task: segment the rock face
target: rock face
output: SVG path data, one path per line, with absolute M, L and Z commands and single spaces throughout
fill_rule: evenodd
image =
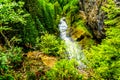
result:
M 36 65 L 38 63 L 42 63 L 38 66 L 40 67 L 40 65 L 44 65 L 51 68 L 55 65 L 55 63 L 57 60 L 55 57 L 49 56 L 46 55 L 41 52 L 37 51 L 32 51 L 34 52 L 28 52 L 27 57 L 29 59 L 34 62 L 34 61 L 36 62 L 32 64 Z
M 87 28 L 91 30 L 92 34 L 94 39 L 99 40 L 103 39 L 105 37 L 104 30 L 104 24 L 103 26 L 104 18 L 104 13 L 100 10 L 102 9 L 100 9 L 103 4 L 104 4 L 105 0 L 104 1 L 100 0 L 80 0 L 80 5 L 83 5 L 81 6 L 80 6 L 80 10 L 82 13 L 83 14 L 86 16 L 86 21 L 85 19 L 87 27 Z
M 114 0 L 117 6 L 120 7 L 120 0 Z
M 71 30 L 70 34 L 71 38 L 77 41 L 80 41 L 86 37 L 88 38 L 92 38 L 93 37 L 84 30 L 75 28 L 73 29 L 72 27 Z

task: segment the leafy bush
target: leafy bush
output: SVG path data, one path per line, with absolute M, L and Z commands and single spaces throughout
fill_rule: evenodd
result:
M 63 53 L 64 53 L 64 43 L 58 39 L 56 38 L 57 37 L 51 34 L 46 34 L 43 36 L 41 36 L 41 41 L 39 45 L 40 46 L 40 50 L 46 54 L 50 55 L 59 56 Z
M 14 47 L 12 48 L 4 51 L 0 51 L 1 55 L 0 53 L 0 80 L 14 80 L 13 73 L 14 73 L 13 70 L 20 69 L 18 68 L 22 67 L 23 58 L 22 57 L 22 49 L 18 47 Z
M 76 61 L 74 60 L 69 60 L 71 61 L 67 60 L 63 59 L 63 60 L 58 61 L 54 67 L 49 71 L 46 73 L 46 79 L 49 80 L 82 80 L 82 77 L 79 72 L 75 67 L 76 65 L 77 67 Z
M 25 24 L 26 22 L 25 17 L 29 16 L 27 15 L 29 14 L 25 14 L 24 9 L 23 11 L 22 7 L 24 3 L 24 2 L 19 1 L 18 3 L 16 2 L 14 2 L 6 0 L 2 0 L 0 6 L 1 4 L 0 9 L 0 15 L 1 13 L 0 17 L 1 21 L 0 19 L 0 32 L 2 36 L 4 39 L 2 39 L 6 42 L 7 46 L 11 47 L 11 45 L 9 41 L 13 36 L 16 36 L 16 34 L 12 33 L 16 31 L 17 30 L 13 27 L 16 23 Z M 10 35 L 10 33 L 13 34 L 15 35 Z
M 20 1 L 17 3 L 18 2 L 7 1 L 3 1 L 5 0 L 1 1 L 1 6 L 0 7 L 1 11 L 0 9 L 1 16 L 0 14 L 1 21 L 1 25 L 2 23 L 1 27 L 4 26 L 2 27 L 6 26 L 10 26 L 10 23 L 18 23 L 19 22 L 23 24 L 26 22 L 25 19 L 26 16 L 27 18 L 28 14 L 25 14 L 25 13 L 22 8 L 24 4 L 25 3 Z
M 22 40 L 22 43 L 20 43 L 24 45 L 25 44 L 28 46 L 32 45 L 33 47 L 35 45 L 35 41 L 38 35 L 38 31 L 35 25 L 35 21 L 33 20 L 31 16 L 30 16 L 26 18 L 27 21 L 25 25 L 21 25 L 19 26 L 18 24 L 18 29 L 20 29 L 20 31 L 19 35 Z M 22 26 L 24 27 L 21 27 Z
M 0 53 L 0 74 L 1 74 L 7 71 L 8 69 L 8 62 L 7 55 L 5 53 L 1 52 Z
M 18 39 L 19 39 L 19 43 L 17 41 L 16 44 L 19 44 L 21 43 L 21 45 L 30 44 L 27 46 L 34 45 L 35 43 L 36 36 L 38 36 L 38 31 L 35 25 L 35 23 L 30 14 L 27 12 L 26 11 L 23 6 L 24 6 L 24 2 L 20 1 L 16 2 L 14 1 L 2 0 L 0 6 L 1 4 L 0 9 L 1 9 L 0 11 L 1 15 L 0 16 L 1 20 L 0 21 L 0 32 L 3 38 L 5 39 L 2 39 L 6 42 L 7 46 L 11 47 L 13 44 L 10 43 L 10 40 L 14 37 Z
M 27 72 L 27 80 L 36 80 L 36 76 L 35 73 L 31 72 Z
M 104 23 L 107 25 L 116 27 L 120 27 L 120 21 L 119 23 L 120 18 L 119 13 L 120 15 L 120 8 L 116 6 L 115 1 L 113 0 L 108 0 L 106 5 L 101 7 L 103 8 L 102 9 L 106 14 L 107 19 L 105 19 Z
M 89 62 L 89 67 L 93 69 L 95 73 L 96 74 L 92 74 L 92 76 L 96 79 L 100 78 L 101 79 L 119 79 L 120 73 L 119 75 L 120 71 L 120 64 L 119 66 L 120 62 L 119 60 L 120 56 L 119 57 L 120 53 L 120 49 L 116 48 L 119 46 L 114 47 L 113 45 L 109 44 L 104 44 L 100 45 L 96 47 L 97 46 L 92 47 L 88 54 L 87 55 L 88 59 L 90 63 Z
M 10 60 L 10 66 L 11 64 L 14 69 L 18 69 L 18 68 L 22 67 L 23 58 L 22 55 L 22 49 L 18 47 L 13 47 L 12 50 L 11 48 L 7 54 L 9 55 L 8 59 Z
M 10 72 L 9 74 L 10 67 L 9 63 L 10 63 L 8 56 L 8 54 L 4 52 L 0 51 L 0 80 L 14 80 L 14 78 Z
M 39 24 L 35 22 L 37 26 L 35 27 L 39 27 L 37 28 L 41 27 L 41 29 L 46 30 L 51 33 L 53 33 L 57 31 L 57 25 L 59 24 L 56 24 L 56 20 L 55 13 L 54 4 L 53 4 L 47 0 L 29 0 L 31 1 L 26 0 L 25 1 L 27 5 L 26 8 L 27 6 L 27 10 L 28 8 L 30 13 L 34 19 L 37 17 L 37 21 L 41 24 Z M 45 28 L 42 28 L 43 27 Z
M 108 0 L 108 3 L 103 8 L 103 9 L 106 13 L 107 19 L 105 21 L 105 25 L 109 27 L 106 30 L 106 37 L 107 35 L 106 39 L 102 40 L 102 43 L 97 46 L 93 46 L 87 53 L 86 51 L 88 60 L 89 61 L 91 62 L 88 64 L 90 68 L 92 68 L 94 72 L 92 75 L 94 79 L 113 80 L 119 80 L 120 78 L 120 35 L 119 37 L 120 33 L 120 25 L 117 24 L 120 24 L 119 19 L 118 20 L 119 16 L 118 15 L 120 10 L 117 9 L 120 9 L 116 7 L 114 1 L 112 0 Z
M 74 0 L 33 0 L 27 1 L 29 0 L 24 0 L 26 5 L 25 6 L 35 20 L 36 18 L 36 17 L 38 18 L 37 21 L 35 21 L 35 24 L 40 27 L 45 27 L 40 29 L 46 30 L 50 33 L 58 33 L 58 23 L 60 22 L 57 20 L 64 16 L 67 16 L 67 19 L 70 21 L 68 21 L 71 25 L 76 19 L 76 21 L 80 18 L 75 17 L 79 15 L 79 1 L 77 0 L 72 1 Z M 39 23 L 41 24 L 38 24 Z
M 0 80 L 14 80 L 14 77 L 10 74 L 6 74 L 3 76 L 0 75 Z

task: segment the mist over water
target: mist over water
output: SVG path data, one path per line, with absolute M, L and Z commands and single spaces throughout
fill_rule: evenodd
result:
M 80 45 L 76 44 L 78 43 L 74 41 L 68 36 L 67 37 L 67 32 L 66 32 L 68 28 L 67 23 L 65 21 L 65 17 L 64 17 L 60 19 L 60 24 L 58 26 L 60 31 L 60 35 L 61 39 L 63 39 L 65 41 L 66 47 L 66 51 L 68 55 L 69 60 L 70 59 L 74 59 L 78 62 L 79 66 L 79 68 L 84 68 L 87 66 L 83 64 L 85 63 L 80 62 L 85 59 L 84 53 L 82 51 Z

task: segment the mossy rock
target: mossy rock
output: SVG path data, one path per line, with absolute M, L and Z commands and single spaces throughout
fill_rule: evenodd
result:
M 79 27 L 74 28 L 76 27 L 71 27 L 69 30 L 69 34 L 74 41 L 78 41 L 81 46 L 84 47 L 89 46 L 95 42 L 92 40 L 92 36 L 89 32 L 85 27 L 77 26 Z
M 86 25 L 86 17 L 84 12 L 80 11 L 81 12 L 77 13 L 73 16 L 66 16 L 66 21 L 69 28 L 67 33 L 69 34 L 67 35 L 71 37 L 73 41 L 78 41 L 82 47 L 84 47 L 92 45 L 94 42 L 93 38 L 92 40 L 93 36 L 92 33 L 89 31 Z

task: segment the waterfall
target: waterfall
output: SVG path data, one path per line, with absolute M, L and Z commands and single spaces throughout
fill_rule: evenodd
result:
M 67 37 L 67 32 L 66 32 L 68 27 L 65 21 L 65 17 L 64 17 L 60 19 L 60 24 L 58 26 L 60 31 L 60 35 L 61 39 L 63 39 L 65 41 L 66 47 L 66 51 L 68 54 L 68 58 L 70 59 L 74 59 L 78 62 L 80 70 L 81 68 L 85 68 L 87 66 L 83 64 L 85 63 L 80 62 L 85 59 L 85 58 L 80 46 L 75 42 L 68 36 Z

